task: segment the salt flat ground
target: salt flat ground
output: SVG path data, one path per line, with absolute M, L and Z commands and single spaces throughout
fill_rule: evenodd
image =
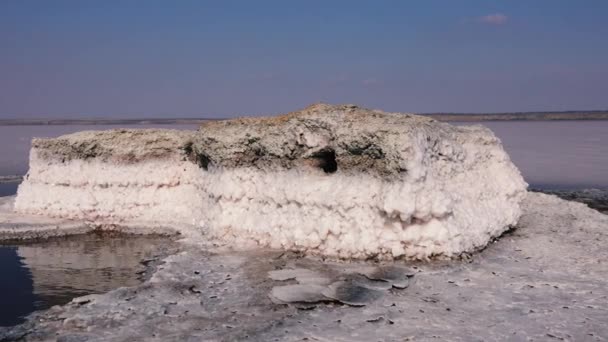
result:
M 183 245 L 181 252 L 166 259 L 149 281 L 139 286 L 118 289 L 105 294 L 82 297 L 65 306 L 34 314 L 24 325 L 0 330 L 0 340 L 46 340 L 50 339 L 81 340 L 235 341 L 240 340 L 269 341 L 295 341 L 308 340 L 335 341 L 472 340 L 605 340 L 608 336 L 608 253 L 605 247 L 608 236 L 608 217 L 579 203 L 565 201 L 553 196 L 529 192 L 524 203 L 524 214 L 517 227 L 480 252 L 462 260 L 419 263 L 391 262 L 414 273 L 406 289 L 382 287 L 382 283 L 373 283 L 375 296 L 368 296 L 365 291 L 353 294 L 365 306 L 352 306 L 334 302 L 306 304 L 277 304 L 270 296 L 275 288 L 298 282 L 304 285 L 291 294 L 299 295 L 320 278 L 358 282 L 352 275 L 362 269 L 386 265 L 372 262 L 337 262 L 305 257 L 296 254 L 271 251 L 232 252 L 207 245 Z M 291 270 L 310 275 L 298 280 L 274 280 L 268 273 L 277 270 Z

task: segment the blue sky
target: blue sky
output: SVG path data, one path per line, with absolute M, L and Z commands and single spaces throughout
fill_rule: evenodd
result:
M 335 0 L 281 1 L 167 1 L 57 0 L 51 1 L 1 0 L 0 8 L 0 118 L 70 117 L 219 117 L 292 111 L 314 102 L 349 103 L 393 111 L 424 112 L 489 112 L 590 109 L 608 109 L 608 1 L 595 0 L 577 1 L 544 0 L 528 1 L 380 1 Z

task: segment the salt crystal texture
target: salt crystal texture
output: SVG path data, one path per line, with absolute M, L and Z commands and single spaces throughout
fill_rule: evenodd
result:
M 237 248 L 255 245 L 341 258 L 420 259 L 453 257 L 482 248 L 518 221 L 527 185 L 492 132 L 483 126 L 457 127 L 425 117 L 363 109 L 352 105 L 337 106 L 318 104 L 297 112 L 271 118 L 252 118 L 207 122 L 196 133 L 165 130 L 116 130 L 101 132 L 83 132 L 52 139 L 34 139 L 30 159 L 30 171 L 19 189 L 15 207 L 19 212 L 82 219 L 101 226 L 137 226 L 144 232 L 151 227 L 171 227 L 191 238 L 212 239 L 228 243 Z
M 191 233 L 195 230 L 203 210 L 199 185 L 201 177 L 200 167 L 187 159 L 190 145 L 194 132 L 143 129 L 136 130 L 86 131 L 63 136 L 53 139 L 33 139 L 30 155 L 30 168 L 18 191 L 15 203 L 15 210 L 21 213 L 38 214 L 55 217 L 87 220 L 90 224 L 102 227 L 138 227 L 143 232 L 160 227 L 172 228 Z

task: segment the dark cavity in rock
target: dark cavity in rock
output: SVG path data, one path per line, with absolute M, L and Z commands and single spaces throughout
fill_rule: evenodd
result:
M 317 166 L 322 169 L 326 174 L 335 173 L 338 168 L 335 151 L 332 149 L 326 149 L 316 153 L 312 156 L 317 162 Z
M 203 169 L 206 170 L 208 170 L 209 165 L 211 161 L 210 162 L 210 158 L 207 155 L 203 154 L 198 154 L 196 157 L 196 161 L 198 166 Z

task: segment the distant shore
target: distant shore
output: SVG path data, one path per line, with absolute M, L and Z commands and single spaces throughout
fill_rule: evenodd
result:
M 424 113 L 419 115 L 431 117 L 439 121 L 445 121 L 449 122 L 458 121 L 472 122 L 493 121 L 551 121 L 574 120 L 608 120 L 608 111 L 568 111 L 564 112 L 527 112 L 505 113 Z
M 504 113 L 420 113 L 419 115 L 430 117 L 439 121 L 454 122 L 514 121 L 550 121 L 573 120 L 608 120 L 608 111 L 566 111 L 564 112 L 526 112 Z M 179 124 L 184 125 L 198 125 L 208 121 L 224 120 L 220 118 L 145 118 L 141 119 L 0 119 L 0 126 L 46 125 L 152 125 L 175 125 Z
M 23 180 L 23 176 L 19 175 L 10 175 L 6 176 L 0 176 L 0 184 L 9 183 L 21 182 Z

